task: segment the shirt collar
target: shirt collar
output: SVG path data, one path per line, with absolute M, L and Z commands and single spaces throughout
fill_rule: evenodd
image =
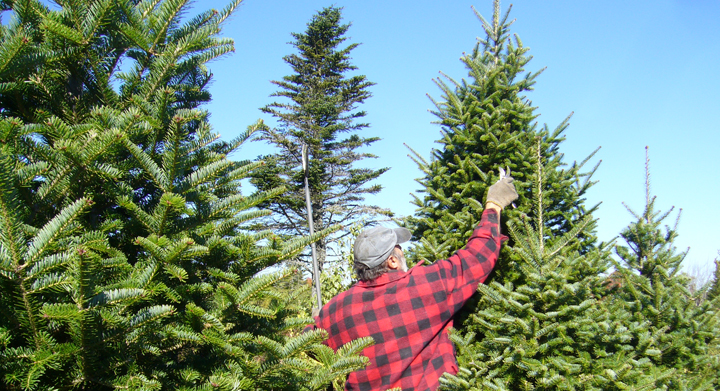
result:
M 395 270 L 390 271 L 382 275 L 375 279 L 368 281 L 360 281 L 356 284 L 361 287 L 373 287 L 382 285 L 399 280 L 409 274 L 412 273 L 413 269 L 419 266 L 424 263 L 424 259 L 415 265 L 406 272 Z

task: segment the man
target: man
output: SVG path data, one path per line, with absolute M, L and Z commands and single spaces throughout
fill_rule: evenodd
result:
M 481 221 L 466 245 L 446 260 L 441 260 L 427 266 L 418 265 L 408 270 L 400 244 L 409 240 L 412 234 L 404 228 L 375 227 L 362 232 L 354 244 L 355 270 L 360 281 L 348 290 L 336 296 L 321 309 L 316 319 L 316 325 L 329 333 L 327 345 L 336 350 L 344 344 L 357 338 L 371 336 L 376 343 L 362 352 L 371 360 L 366 368 L 352 373 L 347 378 L 346 389 L 366 391 L 399 388 L 405 391 L 435 390 L 439 384 L 439 379 L 444 372 L 457 373 L 458 369 L 453 346 L 448 337 L 448 330 L 452 325 L 452 317 L 472 295 L 492 270 L 498 257 L 501 244 L 507 238 L 499 233 L 500 211 L 518 197 L 511 179 L 501 170 L 501 179 L 489 188 Z

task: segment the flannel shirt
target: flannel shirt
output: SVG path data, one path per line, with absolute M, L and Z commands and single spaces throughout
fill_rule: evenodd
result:
M 406 272 L 390 272 L 370 281 L 361 281 L 332 299 L 323 307 L 316 318 L 316 326 L 326 330 L 329 336 L 325 343 L 335 350 L 350 341 L 362 337 L 371 336 L 376 343 L 361 352 L 371 360 L 367 367 L 349 374 L 346 384 L 346 390 L 383 390 L 398 387 L 405 391 L 417 391 L 434 390 L 439 386 L 439 379 L 444 372 L 456 374 L 458 370 L 454 347 L 448 336 L 448 330 L 452 325 L 452 317 L 474 293 L 479 283 L 483 282 L 494 267 L 499 254 L 501 242 L 508 238 L 499 233 L 499 214 L 491 209 L 486 209 L 478 226 L 464 248 L 458 251 L 446 260 L 441 260 L 426 266 L 417 265 Z

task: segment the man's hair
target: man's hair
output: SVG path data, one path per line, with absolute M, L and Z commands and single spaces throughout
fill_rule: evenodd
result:
M 357 276 L 360 281 L 369 281 L 375 279 L 388 272 L 392 270 L 388 265 L 387 260 L 384 260 L 381 264 L 371 268 L 366 265 L 359 262 L 354 262 L 354 269 Z M 397 258 L 402 254 L 398 252 L 398 248 L 394 248 L 391 254 Z
M 359 262 L 354 262 L 354 269 L 357 276 L 360 281 L 369 281 L 377 278 L 391 270 L 388 265 L 387 260 L 378 265 L 372 268 L 366 265 Z

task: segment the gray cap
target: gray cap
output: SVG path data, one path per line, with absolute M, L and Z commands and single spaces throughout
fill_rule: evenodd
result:
M 376 226 L 362 232 L 356 239 L 354 246 L 354 258 L 356 262 L 359 262 L 371 268 L 379 265 L 386 260 L 391 255 L 392 251 L 397 244 L 406 242 L 411 238 L 411 234 L 409 230 L 405 228 L 396 228 L 392 229 L 380 226 Z

